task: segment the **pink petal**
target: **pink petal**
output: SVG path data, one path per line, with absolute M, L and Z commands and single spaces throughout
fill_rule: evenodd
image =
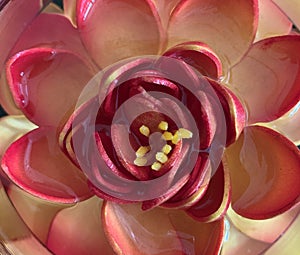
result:
M 300 208 L 295 208 L 270 219 L 264 220 L 251 220 L 243 217 L 235 213 L 232 209 L 227 211 L 227 214 L 231 221 L 235 226 L 238 229 L 248 236 L 254 239 L 268 243 L 272 243 L 276 241 L 288 228 L 293 222 L 297 216 L 300 212 Z
M 299 126 L 300 120 L 300 102 L 298 102 L 298 104 L 292 109 L 280 118 L 268 123 L 265 123 L 265 127 L 266 126 L 273 129 L 282 134 L 298 145 L 300 144 L 300 130 Z
M 280 255 L 285 254 L 294 255 L 298 255 L 299 251 L 299 239 L 300 219 L 300 214 L 298 214 L 297 219 L 296 217 L 294 221 L 288 230 L 279 239 L 275 244 L 266 251 L 265 255 Z
M 300 15 L 299 17 L 300 9 L 300 4 L 298 0 L 288 0 L 290 1 L 282 0 L 271 0 L 280 7 L 289 17 L 292 21 L 298 28 L 299 30 L 300 26 Z
M 81 171 L 71 163 L 61 151 L 56 141 L 56 130 L 48 128 L 38 128 L 25 135 L 11 145 L 3 156 L 2 163 L 2 167 L 5 172 L 14 183 L 31 194 L 50 201 L 62 203 L 72 203 L 79 200 L 85 199 L 91 195 L 87 185 L 87 180 Z
M 231 222 L 227 221 L 226 222 L 226 233 L 224 243 L 223 241 L 222 251 L 220 255 L 240 255 L 238 254 L 245 255 L 243 254 L 252 255 L 260 255 L 264 254 L 263 252 L 271 245 L 251 238 L 239 231 Z
M 223 1 L 215 0 L 211 1 L 199 0 L 194 0 L 188 1 L 182 0 L 173 11 L 170 21 L 168 34 L 169 38 L 169 48 L 177 44 L 188 41 L 199 41 L 205 43 L 211 47 L 220 58 L 224 66 L 232 65 L 238 61 L 247 50 L 251 44 L 256 30 L 258 15 L 257 0 L 247 1 L 241 1 L 229 0 Z
M 258 27 L 255 40 L 257 41 L 270 37 L 289 34 L 292 28 L 292 24 L 290 20 L 288 18 L 276 4 L 274 4 L 272 0 L 260 0 L 258 1 L 259 7 L 259 18 Z
M 144 55 L 153 55 L 157 54 L 160 48 L 162 32 L 161 26 L 156 8 L 152 2 L 148 0 L 123 0 L 125 1 L 111 0 L 94 1 L 88 0 L 79 0 L 77 6 L 77 22 L 85 45 L 93 58 L 99 66 L 104 67 L 114 63 L 116 61 L 130 57 Z
M 230 172 L 232 185 L 232 207 L 236 212 L 244 217 L 254 219 L 266 219 L 281 214 L 293 206 L 298 202 L 300 193 L 300 153 L 298 149 L 294 144 L 278 133 L 268 128 L 257 126 L 251 126 L 245 128 L 239 139 L 225 151 L 226 166 Z
M 254 44 L 243 60 L 233 68 L 230 77 L 230 85 L 233 89 L 244 101 L 248 110 L 249 120 L 250 123 L 271 121 L 281 116 L 292 108 L 298 102 L 300 95 L 300 69 L 297 63 L 300 61 L 300 36 L 291 36 L 274 37 L 263 40 Z
M 188 42 L 177 45 L 166 52 L 162 55 L 166 56 L 185 61 L 185 62 L 193 67 L 197 70 L 202 74 L 211 78 L 217 79 L 221 76 L 222 72 L 222 65 L 217 55 L 211 50 L 209 46 L 199 42 Z
M 223 216 L 226 212 L 229 205 L 231 194 L 230 179 L 229 172 L 223 168 L 222 162 L 219 167 L 214 174 L 211 179 L 205 194 L 197 203 L 187 210 L 187 213 L 192 216 L 195 220 L 204 221 L 213 221 L 218 219 Z
M 158 208 L 145 212 L 141 210 L 139 205 L 120 205 L 109 202 L 105 202 L 103 209 L 103 222 L 105 231 L 112 246 L 117 254 L 144 255 L 148 254 L 181 255 L 185 254 L 218 255 L 223 237 L 224 224 L 223 220 L 205 224 L 196 221 L 186 215 L 183 211 L 175 210 L 169 210 Z
M 2 185 L 0 181 L 0 220 L 1 224 L 0 231 L 0 253 L 7 254 L 17 254 L 40 255 L 51 255 L 51 253 L 37 240 L 24 223 L 18 214 L 8 198 Z
M 76 206 L 66 209 L 59 212 L 52 223 L 47 243 L 48 248 L 57 255 L 67 255 L 65 254 L 80 255 L 87 254 L 94 255 L 98 254 L 109 255 L 113 255 L 114 253 L 107 241 L 102 228 L 101 215 L 101 211 L 102 201 L 94 196 L 93 198 L 77 204 Z
M 0 135 L 1 139 L 0 146 L 0 159 L 4 153 L 9 146 L 13 142 L 26 133 L 30 131 L 35 128 L 36 128 L 36 126 L 25 118 L 25 116 L 5 116 L 7 117 L 2 117 L 0 120 Z
M 7 72 L 7 77 L 16 103 L 30 120 L 35 123 L 42 126 L 51 126 L 55 127 L 59 126 L 65 122 L 74 109 L 76 103 L 81 92 L 93 75 L 92 71 L 82 59 L 70 52 L 48 48 L 36 48 L 24 51 L 14 56 L 9 62 Z
M 35 0 L 29 1 L 25 0 L 21 1 L 1 1 L 0 10 L 0 31 L 1 35 L 0 44 L 1 51 L 0 52 L 0 70 L 2 70 L 4 64 L 8 56 L 11 49 L 16 42 L 20 35 L 26 27 L 33 20 L 40 10 L 42 6 L 40 4 L 40 0 Z
M 42 242 L 44 243 L 46 242 L 51 222 L 56 214 L 56 213 L 62 209 L 71 206 L 68 204 L 57 204 L 31 195 L 23 190 L 12 184 L 7 188 L 7 193 L 10 200 L 18 213 L 22 219 L 35 236 Z

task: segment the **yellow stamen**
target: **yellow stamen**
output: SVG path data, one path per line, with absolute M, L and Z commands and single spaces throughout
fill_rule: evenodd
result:
M 176 131 L 172 139 L 172 143 L 176 145 L 181 139 L 181 135 L 179 131 Z
M 142 157 L 151 149 L 147 146 L 140 146 L 138 150 L 136 152 L 136 156 L 138 157 Z
M 167 155 L 168 154 L 171 152 L 172 148 L 173 147 L 167 144 L 165 144 L 162 149 L 162 152 Z
M 179 128 L 179 130 L 178 130 L 180 134 L 181 138 L 185 138 L 187 139 L 192 138 L 193 134 L 192 132 L 188 130 L 183 128 Z
M 145 166 L 147 163 L 147 159 L 143 157 L 139 157 L 134 160 L 134 164 L 138 166 Z
M 168 123 L 164 121 L 161 121 L 158 126 L 159 129 L 164 131 L 168 130 Z
M 156 155 L 156 160 L 160 162 L 161 163 L 166 163 L 168 161 L 168 157 L 162 152 L 157 152 Z
M 173 139 L 173 136 L 171 132 L 167 132 L 167 131 L 163 133 L 162 138 L 167 141 L 169 141 Z
M 152 164 L 151 167 L 152 170 L 158 171 L 162 166 L 159 162 L 156 162 Z
M 146 136 L 147 138 L 150 134 L 150 130 L 147 126 L 143 125 L 139 128 L 140 133 Z

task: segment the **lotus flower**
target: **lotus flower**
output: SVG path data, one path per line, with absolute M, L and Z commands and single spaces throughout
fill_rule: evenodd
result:
M 297 254 L 299 246 L 296 239 L 299 226 L 300 168 L 300 153 L 296 146 L 300 140 L 299 128 L 300 68 L 299 4 L 295 1 L 271 0 L 234 1 L 174 0 L 64 0 L 64 11 L 50 1 L 0 1 L 1 51 L 0 55 L 1 83 L 0 103 L 9 115 L 0 120 L 1 130 L 0 154 L 2 158 L 0 230 L 0 251 L 6 254 L 145 254 L 263 254 Z

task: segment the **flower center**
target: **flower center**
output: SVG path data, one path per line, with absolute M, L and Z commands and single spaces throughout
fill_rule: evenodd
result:
M 165 121 L 161 121 L 157 127 L 160 132 L 151 133 L 150 128 L 144 124 L 139 127 L 139 132 L 144 136 L 149 138 L 149 146 L 140 146 L 136 151 L 136 158 L 133 163 L 137 166 L 145 166 L 151 163 L 151 169 L 155 171 L 159 171 L 165 163 L 169 160 L 168 155 L 172 151 L 174 146 L 178 144 L 182 139 L 189 139 L 193 137 L 193 133 L 187 129 L 183 128 L 180 128 L 173 133 L 169 131 L 169 124 Z

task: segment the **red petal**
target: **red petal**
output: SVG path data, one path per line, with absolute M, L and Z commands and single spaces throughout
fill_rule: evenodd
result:
M 230 171 L 232 184 L 232 208 L 239 214 L 247 218 L 256 219 L 265 219 L 279 214 L 285 211 L 297 203 L 300 193 L 300 153 L 298 149 L 294 144 L 278 133 L 268 128 L 257 126 L 252 126 L 245 128 L 239 139 L 225 151 L 226 161 L 225 167 Z
M 119 60 L 134 56 L 149 55 L 153 55 L 158 53 L 160 47 L 161 27 L 156 8 L 152 2 L 148 0 L 123 0 L 125 1 L 111 0 L 94 1 L 88 0 L 79 0 L 77 6 L 77 21 L 84 43 L 98 65 L 105 67 Z
M 283 36 L 265 39 L 254 44 L 243 60 L 234 67 L 230 76 L 230 85 L 242 99 L 248 109 L 249 121 L 250 123 L 271 121 L 281 116 L 289 110 L 298 102 L 300 95 L 300 69 L 297 63 L 300 61 L 300 36 Z
M 112 246 L 117 254 L 143 255 L 150 254 L 179 255 L 188 254 L 215 255 L 219 253 L 223 237 L 224 224 L 223 220 L 207 224 L 201 223 L 193 220 L 182 211 L 156 208 L 146 212 L 142 212 L 139 205 L 129 205 L 123 206 L 108 202 L 103 206 L 103 223 L 105 231 Z
M 255 40 L 257 41 L 265 38 L 277 36 L 281 35 L 285 35 L 289 34 L 292 28 L 292 23 L 288 18 L 276 4 L 271 0 L 260 0 L 258 1 L 259 5 L 259 20 L 258 27 Z
M 177 45 L 166 52 L 162 55 L 185 61 L 188 64 L 192 66 L 197 69 L 200 73 L 204 75 L 212 78 L 217 79 L 221 76 L 222 72 L 222 65 L 217 55 L 211 50 L 209 46 L 205 45 L 204 43 L 196 42 L 188 42 Z
M 222 162 L 219 167 L 214 174 L 211 179 L 205 194 L 197 203 L 187 210 L 187 213 L 197 220 L 202 221 L 213 221 L 218 219 L 223 216 L 226 212 L 229 205 L 231 193 L 230 180 L 229 172 L 224 169 Z
M 60 211 L 56 216 L 51 227 L 47 243 L 48 248 L 57 255 L 63 255 L 70 254 L 74 255 L 93 254 L 98 254 L 111 255 L 115 254 L 107 241 L 102 228 L 101 215 L 101 211 L 102 201 L 95 197 L 80 203 L 73 207 Z
M 2 162 L 2 166 L 5 172 L 14 183 L 28 192 L 41 198 L 55 202 L 64 203 L 72 203 L 79 200 L 87 198 L 91 195 L 87 185 L 87 180 L 81 171 L 71 163 L 61 151 L 56 141 L 56 131 L 48 128 L 38 128 L 25 135 L 11 145 L 3 156 Z
M 82 59 L 70 52 L 46 48 L 37 48 L 25 51 L 16 55 L 10 60 L 7 71 L 7 77 L 17 105 L 21 108 L 25 115 L 33 122 L 42 126 L 51 126 L 56 127 L 64 123 L 66 119 L 73 111 L 76 103 L 81 92 L 88 82 L 92 77 L 93 73 Z
M 288 0 L 290 1 L 282 0 L 271 0 L 280 7 L 289 17 L 298 28 L 299 30 L 300 26 L 300 18 L 299 14 L 300 10 L 300 4 L 298 0 Z
M 247 1 L 228 0 L 224 1 L 215 0 L 211 1 L 201 0 L 194 0 L 188 1 L 182 0 L 173 11 L 169 26 L 169 48 L 179 43 L 190 41 L 199 41 L 207 44 L 216 52 L 225 66 L 231 65 L 237 62 L 247 50 L 251 44 L 256 30 L 258 15 L 257 0 Z

